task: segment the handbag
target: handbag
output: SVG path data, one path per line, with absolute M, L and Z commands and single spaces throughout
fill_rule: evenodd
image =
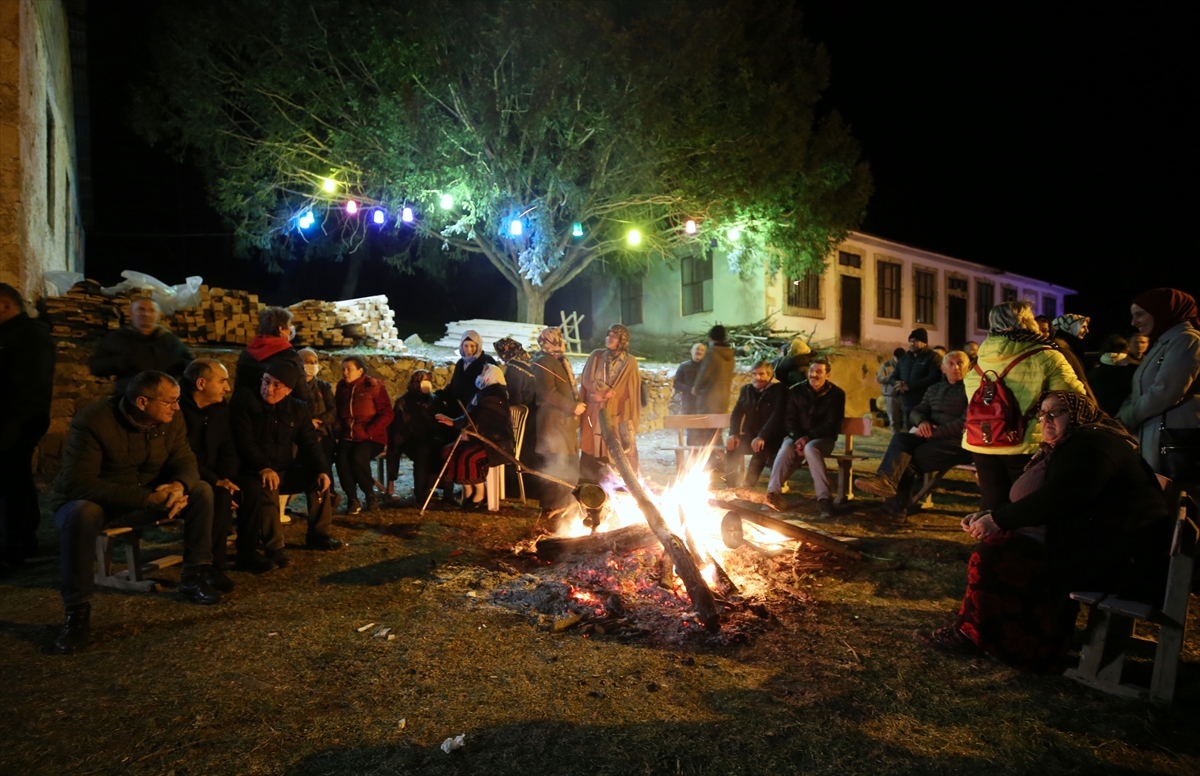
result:
M 1200 429 L 1190 428 L 1186 429 L 1165 427 L 1165 412 L 1159 430 L 1159 443 L 1160 465 L 1163 475 L 1177 482 L 1191 482 L 1200 481 Z

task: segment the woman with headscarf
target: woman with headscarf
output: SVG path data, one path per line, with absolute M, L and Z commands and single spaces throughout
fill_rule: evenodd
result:
M 461 337 L 459 351 L 461 357 L 455 364 L 448 386 L 439 392 L 439 396 L 445 403 L 451 413 L 460 413 L 471 401 L 477 392 L 476 381 L 486 365 L 496 365 L 495 360 L 483 350 L 482 339 L 475 330 L 466 330 Z
M 573 368 L 564 354 L 565 344 L 561 329 L 556 326 L 543 329 L 538 338 L 539 352 L 531 362 L 536 384 L 536 404 L 538 411 L 533 427 L 536 434 L 536 450 L 542 472 L 568 482 L 574 482 L 578 480 L 579 418 L 586 410 L 586 405 L 579 401 Z M 544 480 L 538 484 L 542 513 L 539 519 L 551 519 L 572 504 L 571 488 Z
M 466 435 L 467 430 L 486 438 L 510 456 L 515 448 L 504 375 L 500 368 L 494 364 L 486 364 L 476 379 L 477 393 L 467 408 L 466 414 L 455 418 L 440 414 L 435 417 L 438 422 L 463 432 L 448 471 L 453 481 L 464 486 L 463 508 L 470 511 L 478 511 L 486 508 L 486 479 L 490 467 L 510 463 L 509 458 L 477 439 Z M 450 455 L 453 446 L 447 445 L 442 452 L 443 459 Z
M 630 336 L 628 329 L 620 324 L 614 324 L 606 332 L 606 348 L 593 351 L 586 362 L 580 381 L 580 399 L 586 406 L 586 415 L 581 427 L 581 446 L 580 481 L 599 484 L 611 458 L 602 436 L 599 413 L 605 409 L 634 471 L 638 472 L 638 453 L 636 443 L 636 434 L 640 420 L 641 398 L 641 383 L 637 360 L 629 354 Z
M 364 359 L 352 354 L 344 358 L 341 363 L 343 378 L 336 387 L 337 419 L 335 423 L 335 436 L 337 440 L 337 466 L 339 481 L 347 497 L 346 514 L 359 514 L 364 508 L 357 497 L 360 487 L 365 497 L 365 510 L 370 511 L 377 507 L 373 478 L 369 465 L 384 449 L 387 443 L 388 426 L 393 419 L 392 403 L 382 380 L 369 376 L 366 372 Z
M 394 494 L 395 482 L 398 478 L 400 457 L 407 456 L 413 463 L 413 499 L 415 503 L 423 503 L 429 492 L 436 484 L 437 471 L 434 467 L 435 456 L 445 443 L 443 428 L 436 420 L 436 415 L 443 412 L 443 406 L 432 392 L 432 372 L 420 368 L 410 375 L 406 392 L 397 399 L 393 408 L 393 420 L 388 429 L 387 464 L 387 493 Z
M 992 380 L 1012 367 L 1003 379 L 1006 387 L 1011 391 L 1022 414 L 1027 420 L 1023 439 L 1007 446 L 972 444 L 969 440 L 971 414 L 968 408 L 968 432 L 964 433 L 963 448 L 971 453 L 977 470 L 983 509 L 995 509 L 1007 502 L 1010 489 L 1041 443 L 1040 425 L 1032 418 L 1038 397 L 1045 391 L 1065 390 L 1084 393 L 1084 386 L 1052 340 L 1040 334 L 1029 303 L 1022 301 L 1011 301 L 993 307 L 989 314 L 990 334 L 980 347 L 977 362 L 965 376 L 963 382 L 968 401 L 973 398 L 985 374 Z
M 1059 351 L 1068 362 L 1085 389 L 1085 394 L 1096 400 L 1095 394 L 1087 380 L 1085 368 L 1079 354 L 1083 352 L 1083 338 L 1089 333 L 1090 317 L 1070 313 L 1055 317 L 1051 323 L 1052 337 Z
M 1161 599 L 1165 583 L 1171 530 L 1168 506 L 1154 474 L 1138 453 L 1136 441 L 1115 421 L 1105 415 L 1089 397 L 1072 391 L 1049 391 L 1039 401 L 1042 432 L 1038 451 L 1012 489 L 1010 504 L 966 516 L 962 528 L 980 541 L 968 565 L 968 585 L 955 624 L 935 631 L 918 631 L 917 639 L 938 650 L 967 655 L 986 653 L 1022 671 L 1049 673 L 1062 671 L 1078 608 L 1068 595 L 1073 590 L 1093 590 L 1143 600 Z
M 495 342 L 493 346 L 497 356 L 504 364 L 503 368 L 510 406 L 520 405 L 526 407 L 527 413 L 520 447 L 521 453 L 519 460 L 529 468 L 535 468 L 536 453 L 534 439 L 536 432 L 537 404 L 536 393 L 536 380 L 530 356 L 519 342 L 510 338 L 504 338 Z M 505 473 L 515 487 L 517 473 L 514 467 Z
M 1132 392 L 1117 414 L 1117 419 L 1139 438 L 1143 456 L 1156 472 L 1179 479 L 1195 479 L 1197 466 L 1194 447 L 1190 453 L 1181 446 L 1163 455 L 1162 430 L 1178 430 L 1184 433 L 1171 434 L 1175 446 L 1190 434 L 1194 446 L 1200 423 L 1200 388 L 1197 378 L 1200 373 L 1200 322 L 1195 298 L 1177 289 L 1158 288 L 1138 296 L 1131 306 L 1132 324 L 1140 334 L 1148 335 L 1152 344 L 1133 376 Z

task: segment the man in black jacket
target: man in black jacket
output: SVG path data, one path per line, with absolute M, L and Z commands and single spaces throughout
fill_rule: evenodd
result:
M 131 323 L 108 333 L 100 340 L 88 362 L 89 371 L 97 377 L 115 377 L 112 395 L 122 395 L 129 380 L 135 375 L 146 370 L 160 370 L 178 379 L 186 366 L 194 357 L 175 334 L 159 324 L 159 307 L 150 297 L 139 297 L 131 302 Z
M 230 427 L 229 407 L 224 398 L 231 392 L 228 371 L 220 362 L 209 358 L 200 358 L 191 362 L 185 370 L 180 401 L 180 406 L 187 425 L 189 445 L 196 456 L 200 478 L 212 487 L 214 496 L 213 519 L 213 565 L 217 568 L 224 568 L 226 561 L 226 549 L 232 522 L 233 497 L 241 489 L 234 483 L 238 470 L 237 454 Z
M 30 317 L 24 310 L 24 301 L 18 290 L 7 284 L 0 284 L 0 408 L 4 409 L 0 421 L 0 577 L 13 571 L 37 551 L 37 529 L 40 517 L 37 495 L 32 476 L 31 462 L 33 450 L 48 428 L 56 354 L 55 347 L 45 324 Z
M 800 465 L 801 456 L 807 461 L 813 479 L 820 511 L 823 516 L 832 516 L 834 512 L 828 475 L 823 457 L 831 454 L 840 431 L 845 409 L 845 392 L 829 381 L 830 363 L 822 358 L 809 365 L 807 381 L 789 389 L 787 401 L 771 419 L 772 433 L 784 436 L 774 462 L 767 495 L 770 507 L 782 512 L 786 504 L 782 492 L 783 485 Z
M 306 493 L 309 511 L 307 548 L 333 551 L 341 547 L 341 542 L 329 536 L 332 514 L 329 467 L 307 405 L 292 395 L 293 387 L 304 380 L 302 372 L 291 361 L 275 360 L 267 363 L 257 392 L 240 387 L 235 391 L 231 406 L 231 424 L 240 463 L 239 485 L 241 492 L 241 503 L 238 510 L 237 567 L 255 572 L 288 565 L 279 511 L 279 494 Z M 258 549 L 260 539 L 265 549 L 265 563 Z M 299 452 L 299 459 L 292 453 L 295 446 Z
M 960 446 L 965 423 L 968 401 L 962 380 L 971 360 L 964 351 L 952 351 L 944 358 L 941 369 L 946 379 L 927 389 L 923 399 L 910 414 L 909 420 L 916 429 L 915 433 L 895 432 L 875 477 L 855 479 L 855 486 L 862 491 L 885 498 L 885 508 L 894 513 L 902 514 L 906 512 L 915 476 L 927 472 L 938 472 L 959 464 L 971 463 L 972 455 Z
M 760 360 L 751 369 L 751 383 L 742 387 L 737 401 L 731 413 L 730 435 L 726 442 L 728 452 L 726 470 L 727 477 L 736 471 L 738 462 L 746 455 L 752 455 L 741 485 L 745 487 L 753 487 L 758 481 L 762 471 L 776 456 L 782 440 L 782 429 L 772 429 L 771 418 L 786 403 L 788 391 L 782 384 L 774 380 L 774 371 L 770 361 Z
M 90 600 L 92 596 L 96 539 L 104 527 L 145 525 L 176 515 L 184 520 L 183 571 L 177 591 L 184 600 L 201 604 L 215 604 L 221 601 L 216 585 L 229 586 L 228 577 L 211 566 L 212 488 L 200 479 L 194 454 L 188 444 L 184 419 L 177 411 L 181 389 L 173 378 L 156 370 L 136 374 L 128 383 L 125 394 L 94 403 L 78 412 L 72 421 L 51 503 L 60 535 L 62 570 L 61 592 L 67 620 L 54 646 L 59 653 L 71 653 L 86 644 L 90 628 Z
M 901 396 L 904 413 L 908 414 L 919 404 L 927 388 L 941 381 L 940 364 L 941 358 L 937 352 L 929 348 L 927 331 L 923 328 L 917 328 L 909 334 L 909 350 L 900 358 L 895 374 L 895 392 Z

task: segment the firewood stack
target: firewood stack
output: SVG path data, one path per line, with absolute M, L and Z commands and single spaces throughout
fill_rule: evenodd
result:
M 297 340 L 313 345 L 324 346 L 353 346 L 361 344 L 380 349 L 403 352 L 407 350 L 394 324 L 394 312 L 390 310 L 386 296 L 378 295 L 356 299 L 332 302 L 306 300 L 290 307 L 297 332 Z
M 260 302 L 257 295 L 244 291 L 209 287 L 203 284 L 200 288 L 201 305 L 195 307 L 180 309 L 163 323 L 187 343 L 219 342 L 238 344 L 245 344 L 253 338 L 257 329 L 259 312 L 265 305 Z
M 91 279 L 77 282 L 65 296 L 44 298 L 47 319 L 54 337 L 83 339 L 103 336 L 109 330 L 118 328 L 130 318 L 131 299 L 149 294 L 148 290 L 135 288 L 126 290 L 113 298 L 100 293 L 101 284 Z

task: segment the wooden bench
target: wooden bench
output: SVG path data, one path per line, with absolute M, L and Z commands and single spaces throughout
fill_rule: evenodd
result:
M 911 514 L 921 509 L 925 509 L 933 507 L 932 492 L 948 472 L 954 469 L 969 471 L 977 477 L 977 471 L 974 464 L 960 464 L 935 472 L 925 472 L 923 476 L 923 484 L 920 490 L 912 496 L 907 507 L 907 512 Z
M 675 453 L 677 474 L 684 469 L 689 455 L 702 453 L 710 445 L 686 445 L 684 434 L 685 430 L 709 430 L 712 435 L 711 439 L 714 443 L 721 431 L 729 427 L 730 419 L 730 414 L 667 415 L 664 419 L 664 428 L 678 430 L 678 445 L 666 448 Z
M 1196 501 L 1185 493 L 1180 493 L 1170 553 L 1167 587 L 1161 608 L 1147 603 L 1109 597 L 1103 592 L 1072 592 L 1070 598 L 1089 608 L 1084 644 L 1078 668 L 1066 670 L 1065 675 L 1087 685 L 1113 694 L 1165 703 L 1172 702 L 1185 630 L 1192 574 L 1200 531 Z M 1148 686 L 1123 681 L 1126 650 L 1134 640 L 1134 625 L 1139 620 L 1159 624 L 1159 630 L 1151 680 Z
M 145 578 L 145 574 L 183 563 L 182 555 L 170 555 L 150 561 L 142 561 L 140 542 L 145 531 L 150 528 L 178 524 L 179 519 L 164 519 L 159 521 L 136 527 L 116 526 L 102 530 L 96 541 L 96 566 L 94 574 L 94 584 L 106 587 L 143 592 L 157 591 L 161 589 L 157 581 Z M 116 544 L 123 544 L 125 548 L 126 569 L 113 572 L 113 549 Z

